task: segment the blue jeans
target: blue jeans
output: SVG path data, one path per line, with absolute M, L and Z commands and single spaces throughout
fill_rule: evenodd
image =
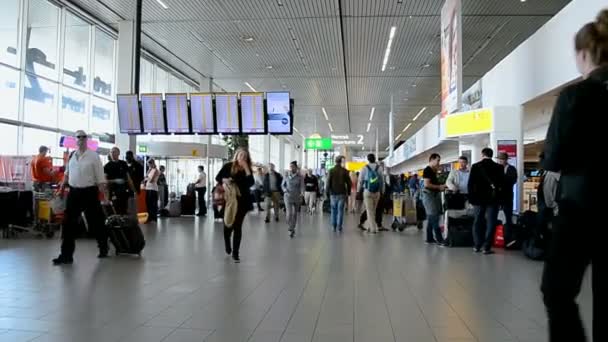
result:
M 434 242 L 443 243 L 443 236 L 441 232 L 440 225 L 440 215 L 427 215 L 426 242 Z
M 474 207 L 475 211 L 474 229 L 473 234 L 475 248 L 478 249 L 490 250 L 492 246 L 496 227 L 498 211 L 498 205 L 477 205 Z
M 343 222 L 345 207 L 346 195 L 330 195 L 331 213 L 331 223 L 333 228 L 336 229 L 336 228 L 341 230 L 343 226 Z

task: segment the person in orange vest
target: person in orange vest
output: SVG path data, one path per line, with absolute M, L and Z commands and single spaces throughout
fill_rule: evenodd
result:
M 35 156 L 32 160 L 31 165 L 31 173 L 33 182 L 34 190 L 40 192 L 44 191 L 49 188 L 54 179 L 55 174 L 52 168 L 52 162 L 51 158 L 47 156 L 49 149 L 47 146 L 39 146 L 39 154 Z

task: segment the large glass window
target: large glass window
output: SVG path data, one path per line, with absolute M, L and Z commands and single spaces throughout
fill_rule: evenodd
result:
M 2 142 L 0 145 L 0 155 L 17 155 L 18 137 L 18 127 L 13 125 L 4 124 L 0 124 L 0 135 L 2 138 Z
M 114 103 L 109 101 L 104 100 L 93 96 L 92 107 L 92 114 L 90 124 L 90 129 L 93 133 L 104 134 L 114 134 L 115 130 L 114 123 Z
M 0 66 L 0 97 L 1 101 L 0 110 L 0 117 L 9 119 L 18 120 L 18 115 L 19 90 L 18 88 L 20 75 L 18 71 L 9 68 L 5 66 Z
M 49 147 L 51 151 L 50 155 L 56 157 L 61 156 L 61 150 L 58 145 L 59 145 L 58 133 L 54 132 L 30 128 L 25 127 L 23 130 L 23 148 L 21 152 L 22 155 L 34 155 L 38 153 L 39 147 L 43 145 Z
M 252 159 L 254 163 L 264 163 L 265 159 L 264 152 L 264 148 L 265 136 L 259 135 L 250 135 L 249 138 L 249 151 Z
M 18 33 L 19 17 L 20 19 L 19 10 L 19 0 L 2 0 L 2 11 L 0 11 L 0 62 L 15 66 L 17 65 L 17 53 Z
M 163 69 L 157 66 L 156 71 L 157 69 L 156 76 L 156 83 L 155 92 L 159 93 L 163 93 L 167 92 L 168 84 L 168 78 L 169 74 Z
M 90 31 L 90 25 L 73 14 L 66 12 L 65 23 L 64 63 L 63 76 L 63 80 L 64 84 L 83 89 L 88 89 L 88 78 L 90 74 L 89 61 Z
M 54 79 L 57 79 L 57 66 L 58 60 L 57 56 L 58 36 L 59 8 L 44 0 L 30 0 L 29 5 L 29 10 L 26 41 L 27 50 L 26 53 L 26 70 L 39 75 Z
M 51 82 L 30 74 L 26 72 L 24 86 L 24 121 L 42 126 L 57 127 L 57 93 L 58 87 L 56 83 Z
M 63 89 L 61 111 L 61 122 L 60 127 L 65 130 L 72 131 L 83 130 L 88 131 L 89 126 L 88 123 L 88 101 L 89 95 L 85 93 L 65 87 Z
M 142 58 L 140 65 L 140 93 L 152 93 L 154 90 L 153 78 L 154 66 L 152 63 L 147 60 Z
M 110 98 L 112 98 L 113 94 L 114 66 L 114 58 L 115 40 L 97 28 L 95 31 L 95 38 L 94 61 L 95 68 L 93 84 L 93 93 Z
M 270 144 L 270 160 L 274 165 L 275 163 L 276 169 L 277 171 L 281 171 L 281 169 L 282 165 L 279 165 L 280 157 L 280 143 L 279 138 L 272 136 L 270 136 L 271 143 Z
M 289 143 L 285 143 L 284 146 L 284 162 L 283 169 L 287 169 L 289 168 L 289 164 L 292 160 L 293 162 L 292 155 L 291 144 Z

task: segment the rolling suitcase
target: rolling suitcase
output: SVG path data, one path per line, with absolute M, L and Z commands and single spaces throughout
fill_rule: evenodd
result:
M 133 254 L 141 256 L 141 252 L 145 246 L 145 239 L 142 231 L 136 218 L 131 216 L 111 214 L 106 218 L 106 226 L 111 243 L 115 247 L 116 255 L 123 254 Z M 114 213 L 113 208 L 103 207 L 106 214 L 110 212 Z
M 449 247 L 471 247 L 474 245 L 473 238 L 473 228 L 474 218 L 469 216 L 465 216 L 456 218 L 447 216 L 446 222 L 447 230 L 447 236 L 446 241 Z
M 181 209 L 181 214 L 184 215 L 195 215 L 195 209 L 196 205 L 195 196 L 191 195 L 182 195 L 180 199 Z

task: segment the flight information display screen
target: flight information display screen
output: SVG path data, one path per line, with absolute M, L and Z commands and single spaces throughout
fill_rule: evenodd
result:
M 192 130 L 194 133 L 207 134 L 214 134 L 215 132 L 213 110 L 213 99 L 211 93 L 194 93 L 190 95 L 190 106 L 192 122 Z
M 119 127 L 120 133 L 127 134 L 134 134 L 141 133 L 141 123 L 139 109 L 139 100 L 137 94 L 126 94 L 122 95 L 118 94 L 117 97 L 117 108 L 119 123 Z
M 273 134 L 292 134 L 292 113 L 290 99 L 290 92 L 267 92 L 266 97 L 267 105 L 266 105 L 268 133 Z
M 142 114 L 144 133 L 165 133 L 166 131 L 165 126 L 163 104 L 162 98 L 162 94 L 142 94 L 141 97 L 142 110 Z
M 264 93 L 254 93 L 240 93 L 241 101 L 241 113 L 242 133 L 251 134 L 262 134 L 266 133 L 264 111 Z
M 240 132 L 238 112 L 238 108 L 237 93 L 223 93 L 215 95 L 216 103 L 216 112 L 217 132 L 227 134 L 235 134 Z
M 167 131 L 170 133 L 188 133 L 190 132 L 188 111 L 187 94 L 166 94 L 165 98 L 167 118 Z

